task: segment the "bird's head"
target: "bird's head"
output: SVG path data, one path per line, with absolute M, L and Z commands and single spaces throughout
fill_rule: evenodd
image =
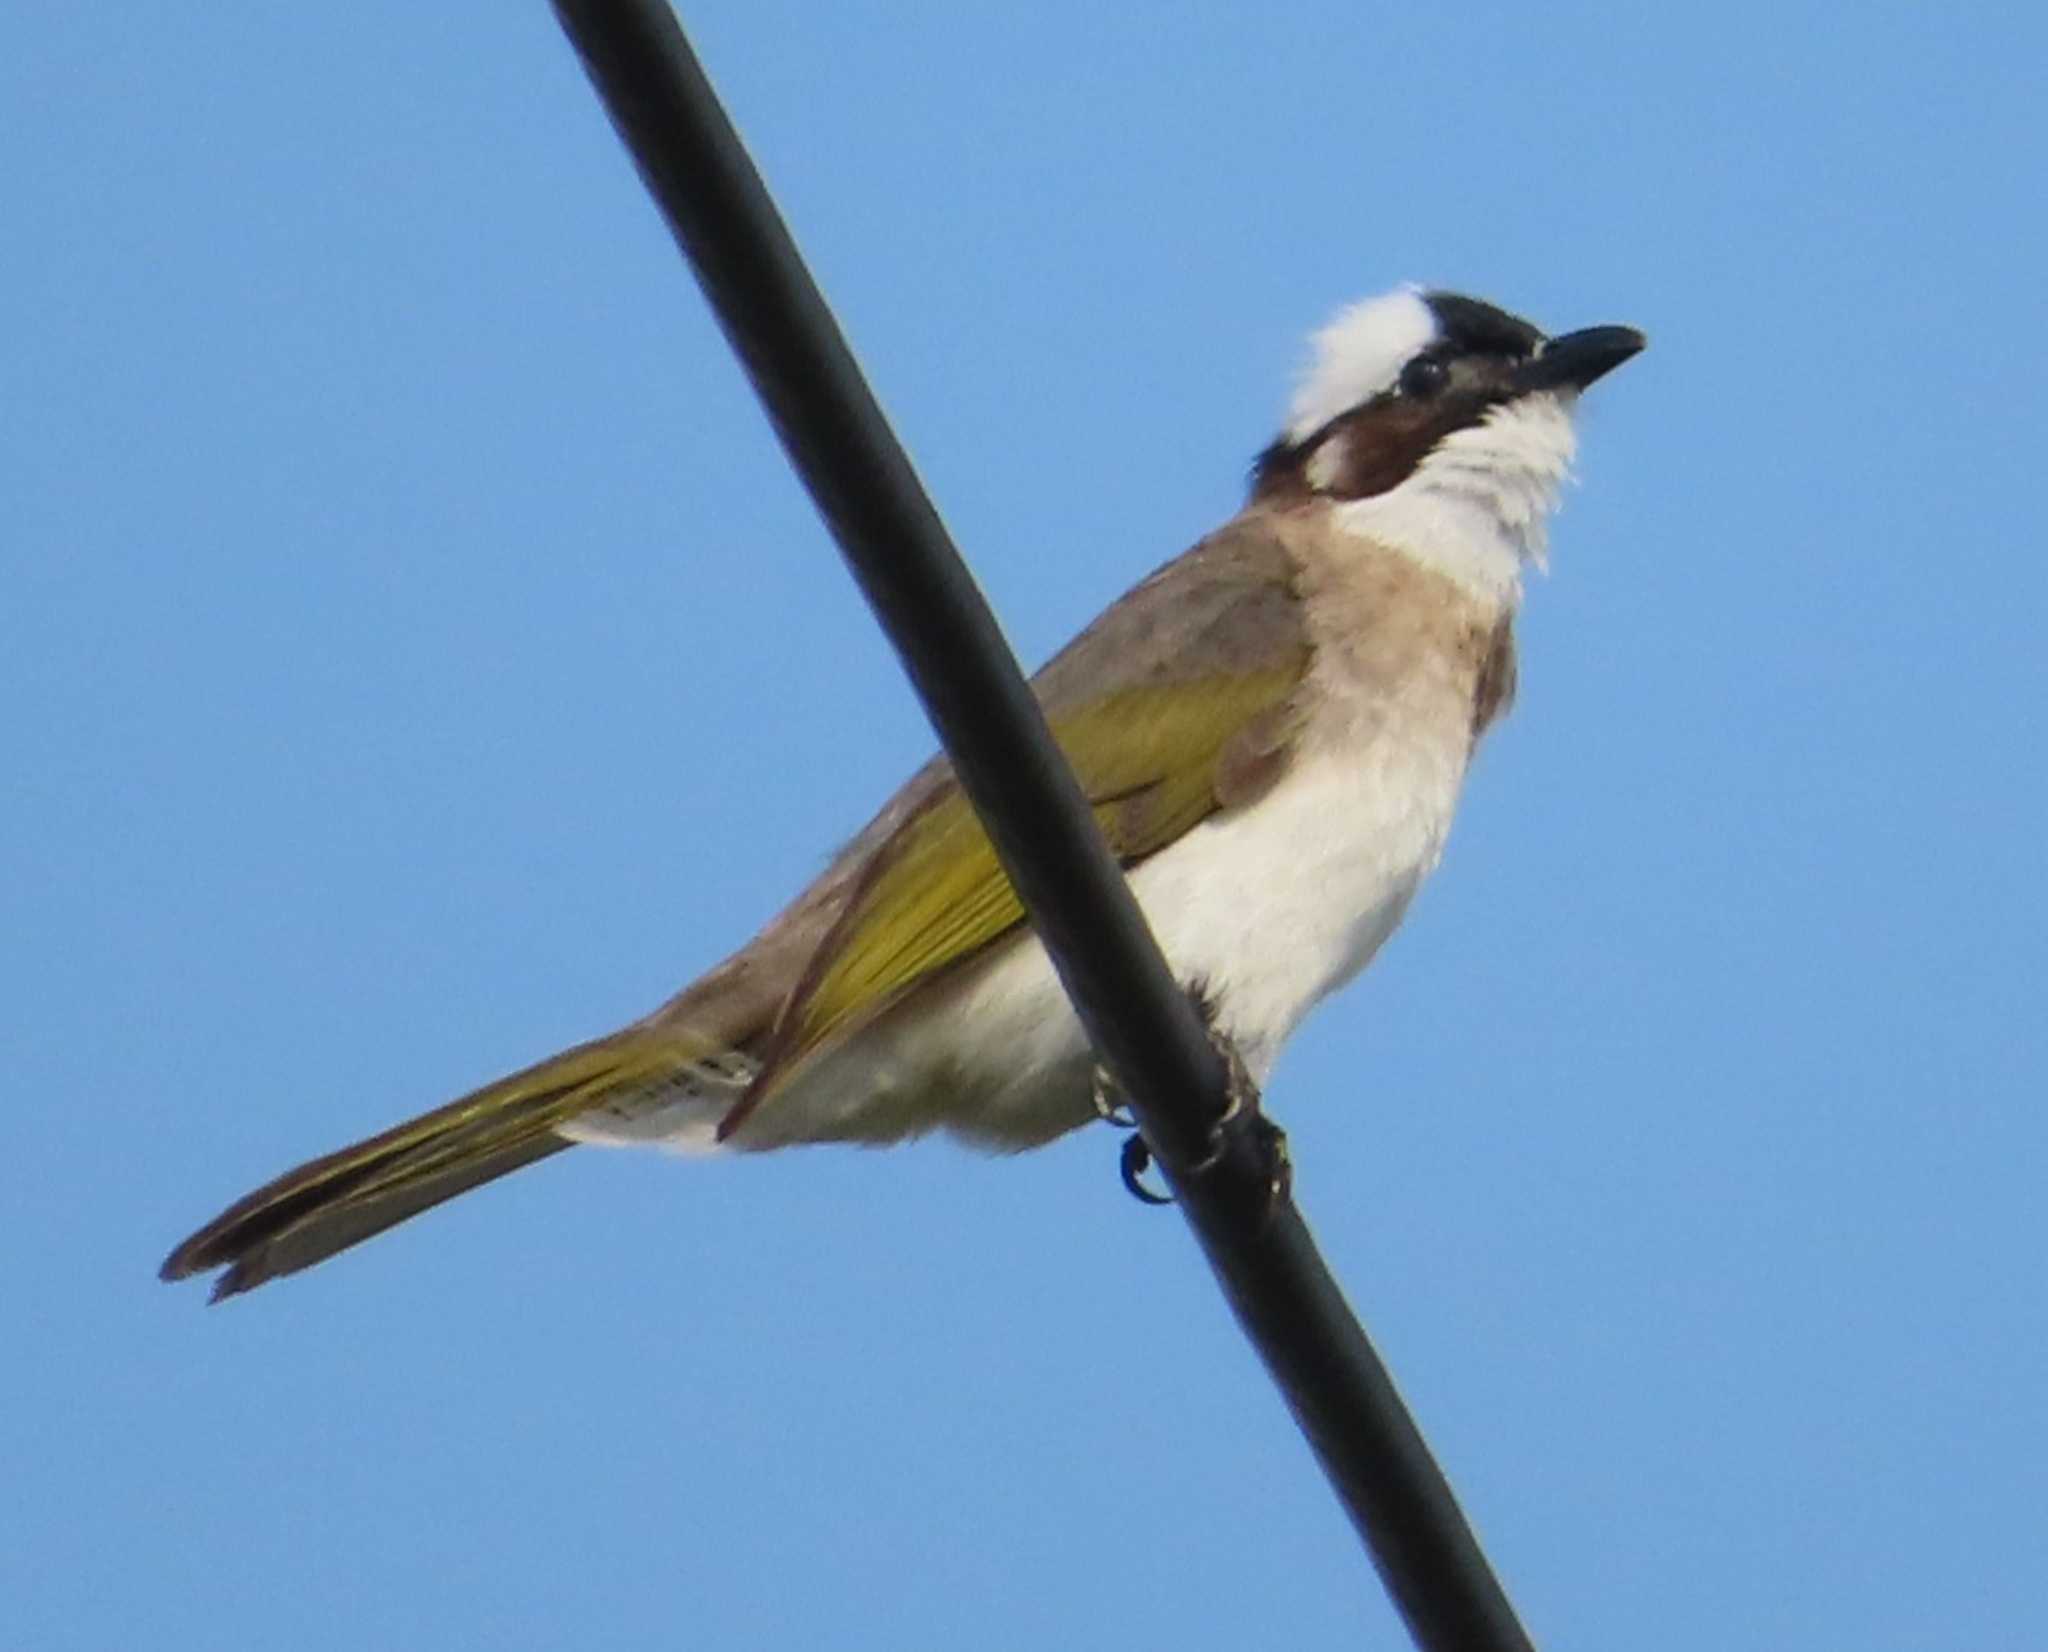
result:
M 1644 347 L 1645 338 L 1633 328 L 1602 325 L 1549 338 L 1530 323 L 1479 299 L 1410 287 L 1352 305 L 1315 336 L 1313 360 L 1293 399 L 1286 430 L 1254 463 L 1255 500 L 1328 504 L 1339 526 L 1407 551 L 1467 584 L 1510 599 L 1518 591 L 1520 562 L 1543 559 L 1544 522 L 1574 456 L 1572 416 L 1579 393 Z

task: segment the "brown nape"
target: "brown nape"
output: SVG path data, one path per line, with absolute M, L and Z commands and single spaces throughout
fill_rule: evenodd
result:
M 1256 503 L 1284 504 L 1318 497 L 1353 500 L 1385 493 L 1407 480 L 1440 442 L 1456 431 L 1473 426 L 1512 394 L 1513 361 L 1505 357 L 1481 356 L 1450 360 L 1450 381 L 1436 394 L 1420 397 L 1390 391 L 1346 411 L 1295 443 L 1282 438 L 1265 450 L 1253 464 L 1252 497 Z

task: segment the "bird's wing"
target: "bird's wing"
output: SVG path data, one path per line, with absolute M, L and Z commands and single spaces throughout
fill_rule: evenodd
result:
M 1310 656 L 1291 559 L 1270 528 L 1255 518 L 1242 518 L 1134 588 L 1044 668 L 1032 684 L 1112 851 L 1125 866 L 1141 862 L 1218 810 L 1259 796 L 1284 770 L 1298 726 L 1298 691 Z M 913 783 L 922 795 L 893 803 L 894 828 L 866 853 L 851 888 L 775 1024 L 758 1079 L 721 1128 L 727 1135 L 799 1065 L 951 967 L 980 953 L 1024 922 L 1023 907 L 950 767 L 942 764 Z

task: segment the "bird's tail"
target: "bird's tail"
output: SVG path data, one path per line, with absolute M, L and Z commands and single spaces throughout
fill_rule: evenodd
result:
M 167 1281 L 226 1266 L 212 1293 L 214 1302 L 312 1265 L 428 1208 L 572 1145 L 555 1127 L 591 1108 L 658 1094 L 688 1073 L 700 1053 L 645 1029 L 636 1028 L 578 1046 L 366 1140 L 302 1165 L 249 1194 L 175 1248 L 160 1268 Z

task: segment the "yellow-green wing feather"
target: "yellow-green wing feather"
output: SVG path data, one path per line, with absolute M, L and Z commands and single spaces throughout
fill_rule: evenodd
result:
M 771 1069 L 784 1073 L 830 1039 L 870 1019 L 917 985 L 995 942 L 1024 921 L 1023 907 L 973 809 L 956 784 L 949 782 L 877 854 L 866 879 L 833 928 L 806 983 L 786 1013 L 771 1058 Z M 1052 718 L 1053 734 L 1073 767 L 1111 851 L 1125 865 L 1138 863 L 1181 836 L 1223 804 L 1232 746 L 1284 744 L 1286 705 L 1300 678 L 1301 660 L 1293 657 L 1267 670 L 1126 688 Z

